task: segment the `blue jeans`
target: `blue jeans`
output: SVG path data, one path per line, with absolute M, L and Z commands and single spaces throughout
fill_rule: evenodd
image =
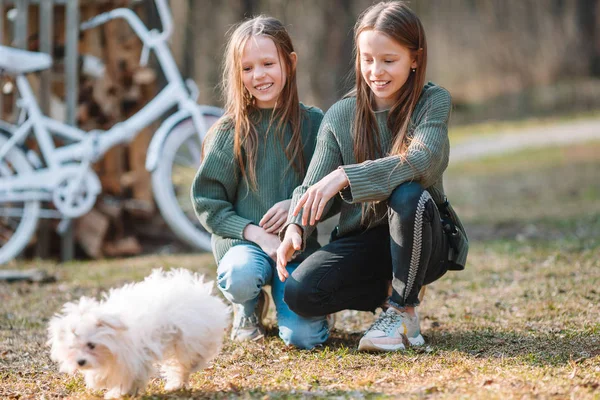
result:
M 286 345 L 291 345 L 303 349 L 310 349 L 326 341 L 329 335 L 329 329 L 325 316 L 307 317 L 302 317 L 291 311 L 284 301 L 284 293 L 285 283 L 281 282 L 277 276 L 275 261 L 257 246 L 243 244 L 235 246 L 228 250 L 219 263 L 217 271 L 217 277 L 218 287 L 230 302 L 243 305 L 244 312 L 248 317 L 254 312 L 260 291 L 265 285 L 271 285 L 271 293 L 276 307 L 279 330 L 279 335 Z M 289 263 L 287 269 L 290 274 L 294 271 L 298 264 Z

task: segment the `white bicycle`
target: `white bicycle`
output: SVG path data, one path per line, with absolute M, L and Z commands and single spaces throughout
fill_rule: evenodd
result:
M 151 173 L 154 198 L 164 219 L 179 238 L 198 249 L 210 250 L 210 236 L 197 221 L 189 198 L 192 180 L 200 163 L 202 141 L 208 129 L 223 113 L 220 108 L 196 104 L 198 89 L 192 80 L 183 80 L 171 53 L 167 41 L 172 31 L 172 18 L 166 0 L 155 0 L 163 28 L 162 32 L 148 29 L 132 10 L 120 8 L 99 15 L 80 25 L 82 30 L 94 28 L 111 20 L 121 18 L 127 21 L 144 44 L 140 65 L 146 65 L 150 52 L 154 52 L 168 83 L 148 104 L 131 117 L 106 131 L 97 130 L 86 132 L 47 117 L 42 113 L 25 74 L 49 68 L 52 62 L 50 55 L 0 46 L 0 70 L 16 76 L 16 83 L 20 97 L 17 104 L 21 111 L 17 125 L 0 124 L 0 264 L 4 264 L 15 257 L 27 246 L 35 232 L 39 218 L 57 218 L 62 220 L 57 227 L 59 231 L 66 229 L 71 220 L 87 213 L 94 205 L 101 188 L 99 179 L 91 167 L 92 163 L 98 160 L 113 146 L 129 142 L 144 128 L 177 106 L 177 110 L 167 117 L 153 136 L 147 152 L 146 167 Z M 25 148 L 25 140 L 33 133 L 39 146 L 41 158 L 36 151 Z M 59 147 L 55 146 L 53 134 L 66 143 Z M 42 208 L 48 204 L 55 206 Z

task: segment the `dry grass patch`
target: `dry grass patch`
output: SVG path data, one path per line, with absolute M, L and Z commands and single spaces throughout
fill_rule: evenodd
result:
M 445 399 L 464 398 L 507 399 L 600 398 L 600 222 L 599 197 L 600 189 L 598 152 L 578 146 L 564 150 L 579 157 L 556 157 L 555 149 L 524 156 L 516 155 L 451 168 L 446 184 L 453 202 L 465 218 L 473 243 L 467 271 L 451 272 L 430 287 L 421 310 L 422 328 L 428 346 L 394 354 L 366 354 L 355 351 L 359 338 L 375 317 L 371 314 L 349 311 L 341 312 L 331 339 L 323 348 L 307 351 L 286 348 L 278 338 L 271 310 L 268 336 L 263 343 L 237 344 L 227 340 L 223 352 L 209 369 L 193 375 L 191 389 L 171 394 L 164 393 L 161 379 L 152 380 L 146 399 L 257 398 L 380 398 L 393 397 Z M 44 262 L 15 263 L 12 268 L 42 267 L 58 275 L 58 282 L 50 284 L 0 284 L 0 398 L 94 398 L 102 394 L 86 392 L 81 378 L 59 375 L 44 345 L 47 320 L 67 301 L 86 295 L 97 296 L 109 287 L 142 278 L 154 267 L 182 266 L 214 275 L 213 257 L 205 255 L 159 256 L 100 262 L 83 262 L 60 265 Z M 530 197 L 522 197 L 534 184 L 537 191 Z

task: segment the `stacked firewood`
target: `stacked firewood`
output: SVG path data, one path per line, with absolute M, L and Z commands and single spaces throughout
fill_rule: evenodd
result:
M 156 94 L 157 78 L 154 70 L 139 64 L 142 47 L 141 41 L 123 20 L 116 20 L 81 34 L 80 51 L 82 55 L 79 100 L 77 116 L 79 128 L 86 130 L 98 129 L 107 130 L 136 113 Z M 75 235 L 79 244 L 90 257 L 135 255 L 143 251 L 134 226 L 151 222 L 161 224 L 162 220 L 158 218 L 153 200 L 149 173 L 145 170 L 145 156 L 151 137 L 158 125 L 154 124 L 139 133 L 131 143 L 114 147 L 94 167 L 101 180 L 103 192 L 94 209 L 77 221 Z M 85 69 L 85 57 L 94 57 L 106 66 L 100 76 L 87 75 Z M 82 16 L 90 18 L 110 8 L 90 5 L 82 9 Z
M 148 236 L 163 234 L 167 231 L 162 220 L 156 210 L 151 190 L 150 176 L 145 167 L 145 156 L 151 138 L 158 125 L 154 123 L 139 133 L 131 143 L 114 147 L 93 166 L 102 184 L 102 193 L 92 211 L 75 221 L 75 239 L 80 248 L 90 257 L 94 258 L 122 256 L 139 254 L 143 251 L 141 234 Z M 78 127 L 86 131 L 97 130 L 108 130 L 118 123 L 133 115 L 155 96 L 157 89 L 157 72 L 149 66 L 139 66 L 142 43 L 124 20 L 118 19 L 81 33 L 79 39 L 79 90 L 77 116 Z M 52 70 L 51 117 L 64 120 L 65 114 L 64 52 L 65 36 L 65 6 L 56 6 L 54 16 L 54 63 Z M 80 9 L 82 21 L 114 8 L 127 5 L 125 0 L 117 1 L 83 2 Z M 29 50 L 38 50 L 36 35 L 38 19 L 36 7 L 32 5 L 29 16 L 30 36 L 28 44 Z M 4 97 L 3 118 L 9 120 L 15 115 L 12 100 L 14 94 L 11 88 Z M 35 91 L 39 89 L 39 77 L 31 73 L 29 79 Z M 58 255 L 57 240 L 52 240 L 49 255 Z M 143 17 L 145 4 L 140 4 L 141 9 L 133 9 Z M 4 81 L 1 89 L 7 92 L 6 86 Z M 52 231 L 54 222 L 49 225 Z

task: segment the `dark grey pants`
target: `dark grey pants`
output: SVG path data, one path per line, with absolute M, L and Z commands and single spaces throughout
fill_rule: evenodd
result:
M 418 183 L 408 182 L 397 187 L 388 200 L 389 213 L 389 224 L 378 226 L 360 233 L 337 238 L 314 253 L 300 264 L 285 283 L 284 300 L 293 311 L 302 316 L 320 316 L 346 309 L 373 311 L 387 300 L 398 307 L 419 305 L 418 294 L 422 286 L 430 283 L 444 275 L 447 270 L 448 240 L 443 231 L 438 210 L 428 192 Z M 392 296 L 388 299 L 388 284 L 392 281 Z

